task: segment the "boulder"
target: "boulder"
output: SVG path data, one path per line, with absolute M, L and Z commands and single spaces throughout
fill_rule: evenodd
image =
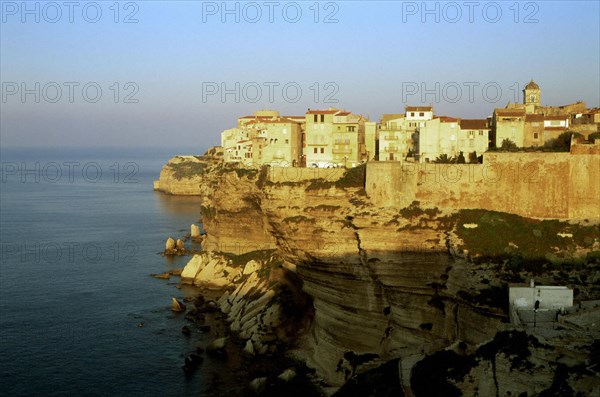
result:
M 243 271 L 243 275 L 247 275 L 255 272 L 260 269 L 261 265 L 256 261 L 254 260 L 250 260 L 252 261 L 247 262 L 245 266 Z
M 195 278 L 198 273 L 203 269 L 204 265 L 203 255 L 194 255 L 190 261 L 186 265 L 181 273 L 181 279 L 182 283 L 191 284 Z
M 224 338 L 218 338 L 209 343 L 210 344 L 206 347 L 206 351 L 210 353 L 211 352 L 215 352 L 220 351 L 224 349 L 228 338 L 226 337 L 222 337 Z
M 265 377 L 259 377 L 261 378 L 256 378 L 249 383 L 249 389 L 257 395 L 261 394 L 265 389 L 266 387 L 267 382 L 267 378 Z
M 173 238 L 169 237 L 166 242 L 165 249 L 165 251 L 170 251 L 174 250 L 176 245 L 175 246 L 175 241 Z
M 279 379 L 285 382 L 288 382 L 292 380 L 296 377 L 296 373 L 294 369 L 293 368 L 289 368 L 284 371 L 278 376 Z
M 179 239 L 177 239 L 176 244 L 176 249 L 181 250 L 185 250 L 185 244 L 183 240 Z
M 200 229 L 198 225 L 192 224 L 190 227 L 191 234 L 190 232 L 190 234 L 192 238 L 195 238 L 200 237 Z
M 246 356 L 251 357 L 255 355 L 254 347 L 252 341 L 250 340 L 248 340 L 243 350 L 242 349 L 242 354 Z
M 181 302 L 179 301 L 174 297 L 172 297 L 172 301 L 171 310 L 175 312 L 182 312 L 186 310 L 186 306 Z

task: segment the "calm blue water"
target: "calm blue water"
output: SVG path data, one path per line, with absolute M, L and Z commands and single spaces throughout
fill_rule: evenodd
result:
M 122 151 L 40 150 L 3 150 L 1 154 L 2 169 L 0 216 L 1 260 L 0 271 L 0 394 L 10 396 L 57 395 L 142 395 L 146 396 L 201 395 L 202 374 L 186 382 L 181 369 L 185 353 L 204 343 L 198 337 L 185 338 L 180 328 L 188 322 L 169 310 L 171 296 L 183 297 L 194 294 L 194 289 L 176 290 L 177 277 L 168 282 L 148 276 L 185 265 L 185 257 L 171 261 L 158 255 L 168 235 L 182 236 L 199 217 L 199 199 L 172 197 L 153 192 L 152 181 L 157 178 L 161 167 L 176 152 L 153 150 Z M 34 171 L 23 172 L 23 164 Z

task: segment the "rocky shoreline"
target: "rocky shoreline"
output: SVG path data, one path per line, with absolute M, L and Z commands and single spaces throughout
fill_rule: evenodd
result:
M 291 396 L 319 396 L 322 392 L 314 385 L 318 381 L 314 373 L 303 363 L 288 356 L 286 351 L 293 346 L 297 336 L 307 324 L 307 312 L 311 303 L 302 292 L 293 268 L 271 252 L 258 253 L 241 257 L 234 257 L 212 252 L 194 254 L 184 268 L 151 276 L 167 280 L 171 276 L 180 277 L 181 283 L 195 286 L 201 289 L 196 297 L 180 300 L 174 297 L 171 310 L 183 313 L 190 324 L 183 327 L 182 334 L 187 337 L 210 333 L 212 340 L 206 346 L 187 353 L 182 368 L 186 377 L 195 376 L 207 358 L 225 362 L 228 369 L 227 373 L 211 373 L 206 391 L 206 395 L 277 396 L 284 394 Z M 172 251 L 172 242 L 168 241 L 164 255 L 181 255 Z

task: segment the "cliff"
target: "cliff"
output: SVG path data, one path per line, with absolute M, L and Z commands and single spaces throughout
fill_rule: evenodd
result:
M 241 254 L 259 250 L 274 250 L 287 261 L 295 265 L 305 293 L 313 298 L 314 316 L 309 331 L 302 335 L 293 354 L 317 370 L 318 375 L 331 385 L 340 386 L 356 373 L 362 373 L 390 360 L 400 359 L 399 379 L 401 384 L 409 386 L 413 366 L 428 355 L 462 342 L 467 354 L 473 354 L 478 346 L 493 339 L 501 324 L 508 321 L 506 283 L 526 280 L 534 274 L 538 280 L 580 286 L 590 300 L 600 295 L 600 290 L 593 275 L 600 271 L 597 263 L 583 268 L 575 266 L 600 247 L 598 225 L 534 220 L 508 214 L 476 210 L 457 211 L 447 207 L 428 206 L 414 201 L 404 206 L 380 205 L 365 192 L 365 166 L 354 168 L 342 175 L 339 170 L 302 170 L 282 178 L 283 170 L 274 168 L 244 169 L 217 163 L 200 175 L 203 227 L 209 234 L 203 245 L 204 250 Z M 549 371 L 542 381 L 551 384 L 555 372 Z M 561 275 L 561 263 L 568 263 L 570 274 Z

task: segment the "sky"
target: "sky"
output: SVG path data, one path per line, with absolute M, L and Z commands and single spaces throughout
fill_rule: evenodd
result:
M 522 88 L 532 79 L 541 86 L 542 105 L 561 105 L 583 100 L 590 107 L 600 107 L 600 9 L 598 1 L 540 1 L 534 2 L 496 1 L 418 2 L 402 1 L 262 1 L 253 2 L 169 1 L 83 1 L 29 2 L 0 1 L 0 78 L 2 85 L 0 104 L 0 145 L 4 147 L 123 147 L 204 148 L 219 144 L 221 130 L 234 127 L 237 118 L 261 109 L 275 109 L 286 115 L 303 115 L 307 109 L 342 108 L 378 121 L 383 113 L 402 113 L 406 105 L 433 105 L 435 114 L 466 118 L 485 118 L 509 102 L 522 102 Z

